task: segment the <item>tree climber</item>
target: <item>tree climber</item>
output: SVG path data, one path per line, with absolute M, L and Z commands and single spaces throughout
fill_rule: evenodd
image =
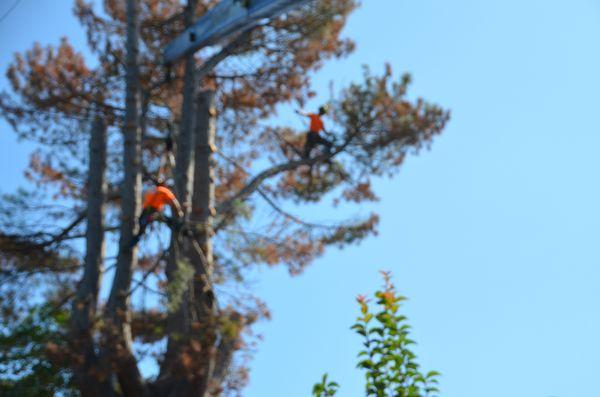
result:
M 139 241 L 145 230 L 150 223 L 157 219 L 166 205 L 170 205 L 173 219 L 176 216 L 182 219 L 183 215 L 183 212 L 180 204 L 174 194 L 166 185 L 164 179 L 160 179 L 155 182 L 156 186 L 153 190 L 146 193 L 143 204 L 143 210 L 139 217 L 139 229 L 138 234 L 132 239 L 132 246 L 135 246 Z
M 320 132 L 328 133 L 325 129 L 321 116 L 325 115 L 328 111 L 328 105 L 324 105 L 319 108 L 318 113 L 308 113 L 298 110 L 295 112 L 301 115 L 310 118 L 310 126 L 306 136 L 303 154 L 303 158 L 309 158 L 311 150 L 318 145 L 325 146 L 327 154 L 330 154 L 333 144 L 332 142 L 322 137 Z

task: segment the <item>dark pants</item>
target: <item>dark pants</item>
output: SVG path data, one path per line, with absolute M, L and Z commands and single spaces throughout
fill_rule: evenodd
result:
M 327 154 L 331 153 L 331 148 L 332 150 L 333 143 L 328 140 L 324 138 L 318 133 L 310 131 L 306 134 L 306 139 L 303 154 L 304 158 L 308 158 L 312 149 L 319 145 L 325 146 Z
M 134 236 L 132 243 L 132 246 L 134 246 L 138 243 L 145 231 L 148 225 L 154 220 L 156 215 L 159 213 L 158 210 L 152 207 L 144 208 L 138 219 L 139 227 L 138 235 Z

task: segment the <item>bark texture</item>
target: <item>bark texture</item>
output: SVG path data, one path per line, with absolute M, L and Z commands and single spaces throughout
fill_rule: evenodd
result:
M 98 397 L 107 395 L 107 390 L 103 389 L 106 385 L 98 376 L 93 376 L 100 370 L 97 356 L 94 349 L 93 333 L 94 323 L 97 312 L 98 297 L 103 266 L 105 246 L 104 239 L 104 220 L 106 193 L 107 141 L 107 126 L 99 115 L 92 124 L 89 145 L 89 167 L 87 185 L 87 203 L 86 218 L 87 222 L 86 235 L 86 251 L 83 276 L 72 307 L 71 340 L 74 350 L 80 354 L 76 361 L 80 364 L 74 368 L 78 385 L 83 396 Z
M 216 357 L 215 344 L 217 337 L 217 306 L 211 280 L 214 268 L 212 244 L 215 191 L 214 162 L 213 155 L 215 146 L 216 118 L 215 93 L 211 90 L 200 91 L 198 97 L 197 126 L 196 143 L 194 153 L 195 160 L 194 177 L 194 190 L 190 220 L 192 227 L 192 241 L 194 245 L 188 254 L 194 267 L 193 298 L 194 296 L 195 332 L 204 353 L 204 361 L 200 363 L 198 382 L 199 396 L 203 396 L 207 394 L 214 371 Z
M 186 225 L 183 234 L 173 236 L 171 251 L 173 258 L 170 262 L 172 268 L 169 277 L 170 282 L 182 281 L 174 272 L 181 271 L 181 266 L 190 266 L 193 271 L 193 278 L 187 282 L 187 288 L 179 306 L 170 321 L 171 332 L 166 355 L 161 371 L 161 377 L 169 378 L 168 386 L 165 382 L 161 388 L 163 393 L 168 389 L 171 395 L 202 397 L 207 396 L 216 364 L 217 355 L 215 345 L 217 337 L 217 308 L 211 282 L 213 267 L 213 258 L 211 241 L 215 194 L 213 157 L 216 126 L 215 91 L 201 91 L 197 97 L 197 107 L 193 113 L 196 117 L 192 150 L 194 158 L 190 157 L 190 169 L 193 173 L 193 191 L 190 189 L 191 211 L 186 217 Z M 180 171 L 188 168 L 180 166 Z
M 107 306 L 107 315 L 105 333 L 107 351 L 104 353 L 109 355 L 122 390 L 125 396 L 144 396 L 144 384 L 132 351 L 131 322 L 129 306 L 130 296 L 129 291 L 132 279 L 133 270 L 137 263 L 137 249 L 130 244 L 138 229 L 137 216 L 140 212 L 141 196 L 141 153 L 140 100 L 139 41 L 138 0 L 126 0 L 126 22 L 127 28 L 126 51 L 126 98 L 125 121 L 123 131 L 124 176 L 121 191 L 121 219 L 119 249 L 114 279 Z
M 181 124 L 178 139 L 174 179 L 177 196 L 181 204 L 185 215 L 189 214 L 191 195 L 191 191 L 193 180 L 193 161 L 194 135 L 195 113 L 194 108 L 196 92 L 196 68 L 194 54 L 189 54 L 185 60 L 185 67 L 183 99 L 181 114 Z M 190 26 L 194 21 L 194 11 L 197 6 L 197 0 L 188 0 L 186 11 L 186 26 Z
M 193 370 L 181 364 L 190 344 L 189 331 L 194 320 L 193 307 L 193 292 L 192 265 L 189 254 L 193 247 L 192 241 L 188 238 L 184 238 L 183 233 L 188 233 L 192 196 L 192 189 L 194 178 L 194 154 L 196 115 L 196 62 L 193 54 L 189 54 L 185 59 L 184 88 L 180 127 L 177 139 L 177 149 L 174 174 L 175 186 L 175 191 L 184 211 L 183 230 L 177 227 L 172 231 L 166 275 L 170 288 L 171 294 L 168 298 L 170 302 L 167 350 L 161 366 L 159 381 L 157 385 L 157 393 L 169 395 L 196 395 L 190 387 Z M 188 0 L 185 15 L 186 26 L 190 26 L 194 20 L 194 11 L 197 5 L 197 0 Z M 175 297 L 173 291 L 178 291 Z

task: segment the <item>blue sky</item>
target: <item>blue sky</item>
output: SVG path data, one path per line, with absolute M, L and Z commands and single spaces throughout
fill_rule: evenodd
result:
M 409 158 L 397 179 L 377 181 L 377 190 L 382 199 L 375 207 L 382 219 L 381 234 L 357 247 L 327 253 L 302 275 L 291 279 L 283 269 L 265 270 L 257 277 L 256 291 L 272 308 L 273 320 L 260 326 L 264 338 L 252 363 L 251 382 L 244 394 L 249 397 L 281 396 L 293 397 L 308 396 L 312 385 L 324 371 L 342 384 L 340 396 L 361 397 L 363 378 L 354 367 L 360 342 L 349 329 L 356 315 L 355 295 L 372 292 L 381 284 L 378 269 L 390 269 L 401 292 L 410 298 L 404 308 L 412 325 L 422 366 L 442 372 L 442 395 L 449 397 L 564 397 L 593 395 L 600 361 L 600 317 L 598 307 L 600 299 L 600 223 L 598 173 L 600 167 L 597 98 L 600 91 L 600 3 L 590 0 L 554 1 L 366 0 L 350 21 L 345 33 L 357 41 L 357 51 L 346 60 L 329 64 L 315 76 L 317 86 L 328 93 L 328 82 L 333 78 L 338 87 L 360 77 L 362 63 L 380 71 L 384 62 L 390 62 L 396 72 L 410 71 L 415 79 L 411 92 L 452 109 L 452 122 L 430 150 Z M 52 44 L 65 34 L 76 44 L 83 43 L 83 36 L 70 14 L 71 1 L 24 0 L 0 26 L 0 63 L 3 69 L 14 51 L 27 49 L 34 40 Z M 18 172 L 26 163 L 27 146 L 17 145 L 6 124 L 0 122 L 0 168 L 8 171 L 2 190 L 10 190 L 23 180 Z M 13 2 L 1 0 L 0 13 Z

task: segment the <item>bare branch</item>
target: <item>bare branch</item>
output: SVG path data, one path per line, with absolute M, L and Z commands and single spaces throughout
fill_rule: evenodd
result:
M 227 216 L 232 210 L 236 202 L 243 201 L 260 188 L 260 187 L 264 181 L 283 172 L 292 170 L 304 165 L 311 166 L 330 160 L 343 151 L 352 142 L 354 135 L 350 135 L 343 144 L 330 154 L 322 154 L 315 157 L 292 161 L 274 166 L 263 171 L 258 174 L 245 186 L 235 195 L 231 198 L 218 205 L 216 209 L 217 214 L 219 214 Z
M 334 229 L 338 226 L 330 225 L 326 225 L 307 222 L 292 214 L 284 210 L 262 189 L 258 187 L 257 192 L 273 209 L 284 217 L 294 222 L 307 227 L 314 228 L 319 228 Z M 249 175 L 248 171 L 236 161 L 232 158 L 223 153 L 221 150 L 217 150 L 217 153 L 225 159 L 243 172 L 247 175 Z
M 201 67 L 197 69 L 197 79 L 200 80 L 208 74 L 212 72 L 217 65 L 228 57 L 234 54 L 237 49 L 247 40 L 248 31 L 244 31 L 238 35 L 235 39 L 230 42 L 217 53 L 203 63 Z

